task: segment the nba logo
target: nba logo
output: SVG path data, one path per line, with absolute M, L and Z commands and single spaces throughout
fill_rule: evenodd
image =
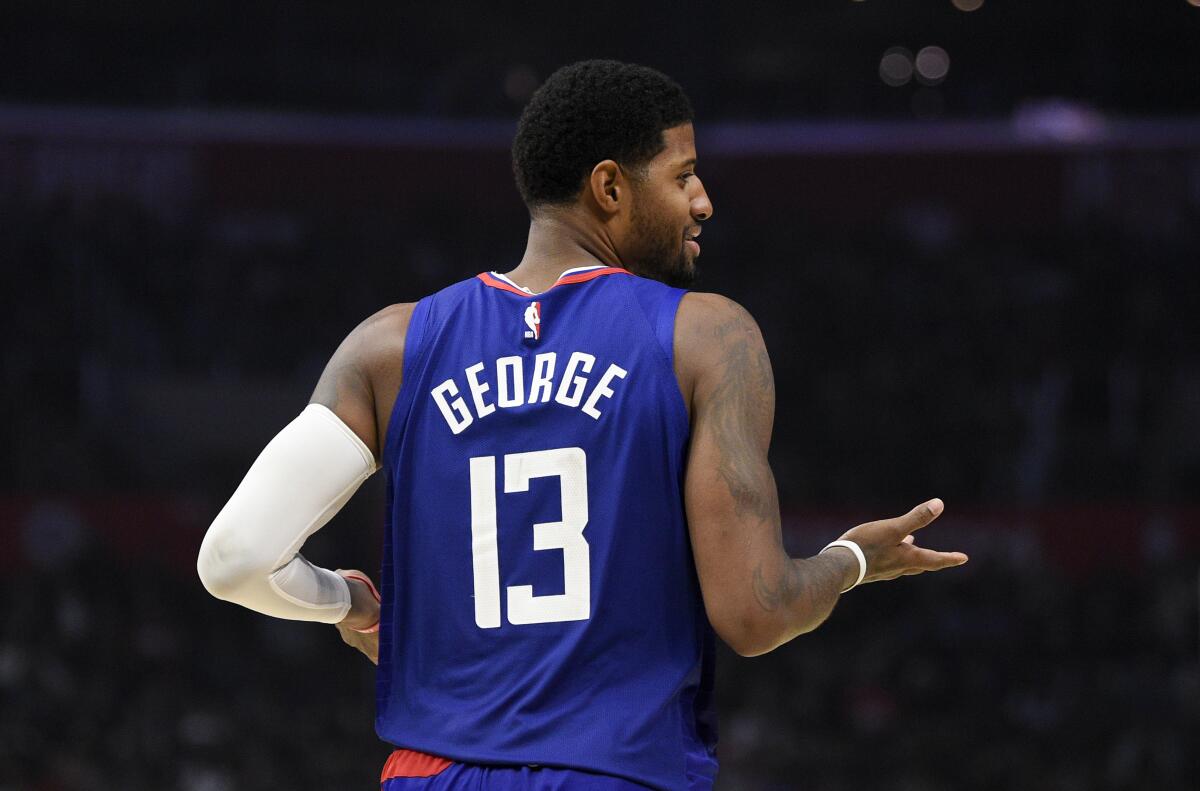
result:
M 528 328 L 524 332 L 524 338 L 528 340 L 539 340 L 541 328 L 540 302 L 536 301 L 530 304 L 525 308 L 524 315 L 524 322 Z

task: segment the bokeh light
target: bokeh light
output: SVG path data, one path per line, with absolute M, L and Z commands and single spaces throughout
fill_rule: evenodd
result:
M 926 85 L 936 85 L 942 82 L 947 76 L 950 66 L 950 60 L 948 54 L 943 48 L 936 46 L 928 46 L 921 49 L 918 53 L 915 60 L 915 67 L 919 81 Z
M 965 12 L 971 12 L 979 9 L 984 5 L 984 0 L 952 0 L 952 3 L 956 9 Z
M 880 61 L 879 70 L 881 79 L 889 86 L 897 87 L 907 84 L 912 78 L 914 66 L 912 55 L 910 51 L 902 47 L 892 47 L 885 52 Z

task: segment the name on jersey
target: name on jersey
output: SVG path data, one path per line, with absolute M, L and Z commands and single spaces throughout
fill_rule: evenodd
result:
M 627 376 L 628 371 L 613 362 L 593 384 L 590 377 L 596 362 L 595 356 L 585 352 L 572 352 L 558 376 L 558 356 L 556 352 L 543 352 L 535 356 L 530 367 L 520 355 L 497 358 L 490 372 L 490 380 L 482 377 L 486 366 L 482 361 L 464 369 L 465 388 L 461 388 L 454 378 L 447 379 L 432 390 L 431 395 L 453 433 L 457 435 L 478 419 L 488 416 L 497 410 L 553 401 L 564 406 L 579 409 L 594 420 L 600 420 L 602 401 L 614 395 L 613 385 Z

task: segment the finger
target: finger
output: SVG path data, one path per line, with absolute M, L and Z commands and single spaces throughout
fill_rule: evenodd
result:
M 373 598 L 377 601 L 381 601 L 381 595 L 378 589 L 368 575 L 363 572 L 356 569 L 338 569 L 334 572 L 348 580 L 355 580 L 365 585 L 370 592 Z
M 944 509 L 944 502 L 939 498 L 935 498 L 917 506 L 905 515 L 894 520 L 898 528 L 906 535 L 926 526 L 940 516 Z
M 969 558 L 962 552 L 942 552 L 914 547 L 911 558 L 906 558 L 911 568 L 923 570 L 938 570 L 964 564 Z

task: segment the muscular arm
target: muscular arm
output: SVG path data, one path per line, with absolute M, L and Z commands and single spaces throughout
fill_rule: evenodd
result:
M 708 617 L 719 635 L 737 652 L 747 656 L 764 653 L 802 633 L 815 629 L 829 614 L 841 590 L 855 581 L 858 565 L 850 553 L 832 552 L 809 559 L 790 559 L 783 547 L 776 484 L 767 459 L 774 415 L 775 390 L 770 362 L 759 329 L 748 313 L 737 304 L 716 294 L 688 293 L 677 313 L 676 358 L 681 381 L 691 385 L 692 437 L 686 477 L 685 500 L 695 559 Z
M 405 303 L 390 306 L 370 317 L 351 332 L 334 353 L 321 376 L 310 399 L 310 404 L 320 404 L 331 410 L 362 440 L 377 460 L 381 459 L 392 407 L 401 386 L 405 337 L 415 304 Z
M 207 532 L 196 565 L 206 588 L 215 596 L 275 617 L 346 624 L 354 629 L 371 624 L 379 609 L 363 585 L 311 564 L 299 552 L 305 540 L 324 525 L 341 509 L 365 479 L 377 469 L 390 407 L 399 389 L 404 337 L 413 306 L 399 304 L 378 313 L 356 328 L 339 347 L 323 374 L 308 408 L 268 444 Z
M 776 484 L 767 459 L 774 415 L 774 381 L 770 363 L 759 329 L 748 313 L 737 304 L 716 294 L 688 293 L 677 312 L 675 341 L 676 372 L 691 414 L 692 431 L 685 485 L 685 503 L 697 571 L 708 616 L 716 632 L 738 653 L 749 656 L 764 653 L 819 626 L 830 614 L 841 592 L 856 582 L 859 568 L 855 555 L 842 547 L 810 558 L 789 558 L 783 547 Z M 940 501 L 932 501 L 899 518 L 860 525 L 842 536 L 859 543 L 868 559 L 868 582 L 961 564 L 967 558 L 959 553 L 941 553 L 913 546 L 911 533 L 932 521 L 940 512 Z

